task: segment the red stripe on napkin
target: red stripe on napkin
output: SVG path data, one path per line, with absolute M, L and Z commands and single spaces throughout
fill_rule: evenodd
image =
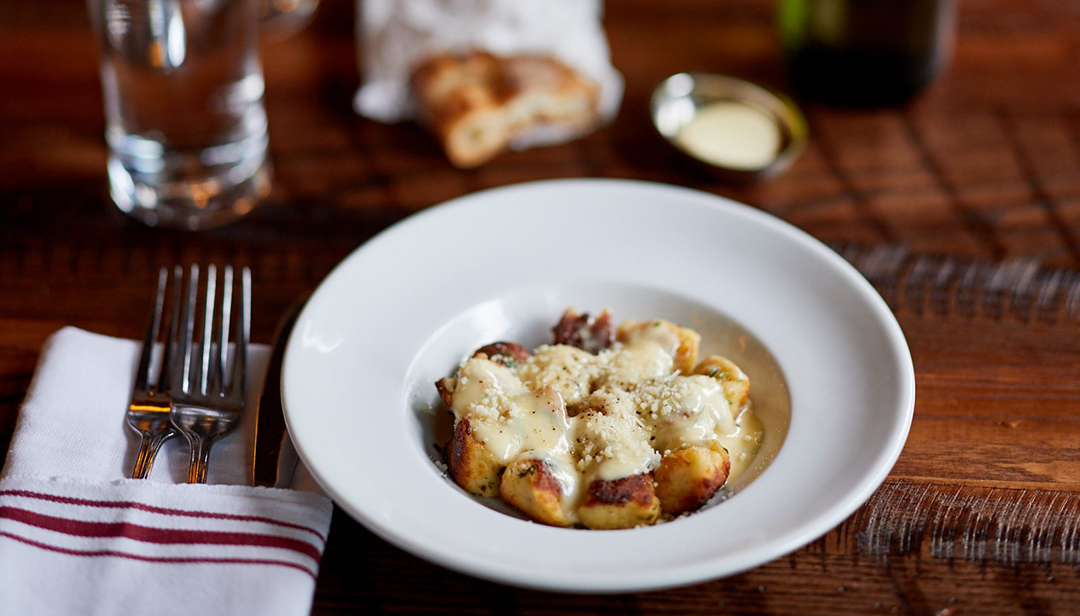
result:
M 83 499 L 23 490 L 0 490 L 0 496 L 12 496 L 36 499 L 55 503 L 104 508 L 129 508 L 152 513 L 188 517 L 242 521 L 248 521 L 266 523 L 299 530 L 310 533 L 325 543 L 326 537 L 318 531 L 309 527 L 264 517 L 191 510 L 186 510 L 158 507 L 132 501 L 112 501 Z
M 0 531 L 0 537 L 6 537 L 25 544 L 45 550 L 68 555 L 87 557 L 114 557 L 140 561 L 170 564 L 226 564 L 283 566 L 292 568 L 302 571 L 312 578 L 316 580 L 315 572 L 297 563 L 282 560 L 262 559 L 192 557 L 157 557 L 134 554 L 112 550 L 99 550 L 93 551 L 77 550 L 55 546 L 33 540 L 8 532 Z
M 255 546 L 288 549 L 312 558 L 317 564 L 320 559 L 320 552 L 316 547 L 306 542 L 290 538 L 261 534 L 217 531 L 155 528 L 132 524 L 127 522 L 91 522 L 51 516 L 13 507 L 0 506 L 0 519 L 7 519 L 44 529 L 73 536 L 100 538 L 111 538 L 122 537 L 147 543 L 162 544 L 198 544 Z

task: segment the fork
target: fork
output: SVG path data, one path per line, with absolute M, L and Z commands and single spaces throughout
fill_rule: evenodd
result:
M 199 278 L 199 266 L 191 265 L 171 382 L 172 406 L 170 417 L 174 428 L 186 437 L 191 449 L 189 483 L 205 483 L 209 456 L 213 442 L 237 428 L 244 410 L 247 349 L 250 337 L 250 306 L 251 288 L 250 269 L 241 269 L 239 303 L 240 318 L 236 320 L 234 347 L 230 354 L 229 335 L 233 297 L 233 270 L 231 266 L 224 267 L 220 303 L 215 301 L 217 271 L 214 265 L 207 266 L 201 334 L 197 357 L 193 345 L 194 328 Z
M 176 434 L 170 422 L 171 399 L 170 392 L 170 367 L 172 359 L 172 341 L 175 336 L 177 324 L 175 316 L 179 303 L 179 290 L 173 292 L 173 309 L 169 316 L 168 334 L 165 339 L 160 368 L 155 382 L 151 383 L 151 366 L 153 350 L 161 327 L 168 277 L 168 268 L 160 268 L 154 306 L 143 342 L 135 379 L 126 417 L 128 425 L 141 436 L 140 448 L 131 476 L 141 480 L 148 476 L 157 453 L 163 443 Z M 182 269 L 176 265 L 174 272 L 175 288 L 178 289 Z

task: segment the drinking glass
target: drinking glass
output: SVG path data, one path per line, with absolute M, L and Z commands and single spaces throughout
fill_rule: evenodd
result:
M 100 44 L 101 73 L 106 120 L 106 140 L 109 148 L 108 173 L 112 198 L 120 209 L 147 224 L 179 227 L 194 230 L 222 225 L 248 213 L 271 188 L 266 113 L 263 103 L 264 83 L 258 51 L 260 0 L 88 0 L 91 22 Z

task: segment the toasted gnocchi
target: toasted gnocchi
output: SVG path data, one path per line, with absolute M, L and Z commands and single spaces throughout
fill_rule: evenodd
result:
M 551 464 L 545 460 L 527 457 L 516 460 L 508 466 L 503 473 L 499 493 L 503 500 L 525 514 L 531 519 L 554 526 L 572 526 L 576 521 L 566 494 Z
M 657 486 L 656 491 L 664 513 L 675 516 L 698 509 L 710 500 L 719 490 L 727 480 L 730 469 L 730 459 L 726 450 L 720 445 L 714 443 L 707 447 L 696 445 L 686 446 L 663 456 L 655 473 Z
M 655 493 L 655 483 L 651 473 L 642 473 L 615 480 L 596 479 L 589 483 L 584 500 L 577 511 L 583 525 L 590 529 L 606 530 L 631 528 L 637 526 L 655 524 L 661 511 L 661 504 Z
M 662 319 L 624 322 L 614 329 L 608 310 L 595 319 L 568 308 L 554 328 L 555 341 L 530 352 L 518 343 L 498 342 L 483 346 L 460 364 L 454 374 L 436 382 L 437 391 L 454 418 L 454 430 L 443 452 L 450 477 L 470 494 L 486 497 L 498 496 L 533 521 L 556 526 L 577 526 L 593 529 L 621 529 L 652 524 L 700 509 L 745 469 L 760 445 L 762 432 L 749 396 L 750 380 L 733 361 L 713 354 L 698 360 L 701 337 L 696 331 Z
M 455 425 L 454 434 L 446 448 L 446 464 L 451 475 L 459 485 L 470 493 L 481 496 L 494 496 L 499 493 L 500 480 L 504 467 L 485 446 L 473 437 L 470 417 L 464 417 Z

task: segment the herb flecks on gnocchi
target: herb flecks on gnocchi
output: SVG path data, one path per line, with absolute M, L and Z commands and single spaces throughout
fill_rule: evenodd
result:
M 746 469 L 761 443 L 762 429 L 749 398 L 750 380 L 732 361 L 716 355 L 698 360 L 700 334 L 665 320 L 625 321 L 615 329 L 607 309 L 595 318 L 568 309 L 554 328 L 555 340 L 530 352 L 514 342 L 496 342 L 480 348 L 451 375 L 435 383 L 441 398 L 454 416 L 454 433 L 444 450 L 449 474 L 463 489 L 478 496 L 499 496 L 534 521 L 557 526 L 583 526 L 593 529 L 618 529 L 650 524 L 699 509 Z

